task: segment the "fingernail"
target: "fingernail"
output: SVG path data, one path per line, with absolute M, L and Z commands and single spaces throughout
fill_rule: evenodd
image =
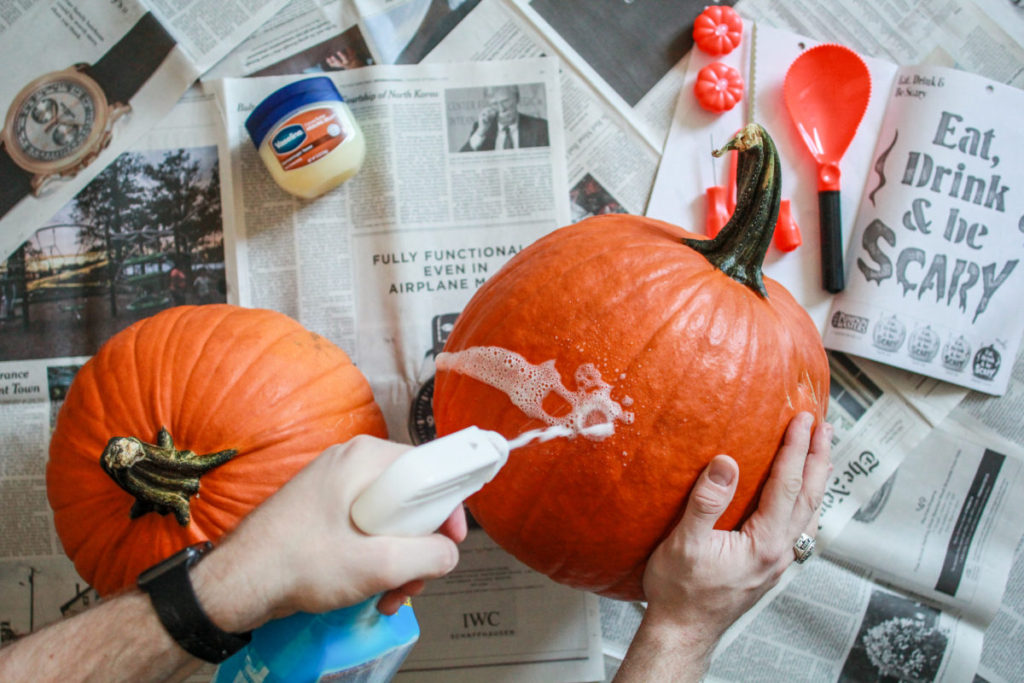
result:
M 731 485 L 734 474 L 734 469 L 729 466 L 724 458 L 715 458 L 710 464 L 708 474 L 708 478 L 714 483 L 723 487 L 727 487 Z
M 834 429 L 832 425 L 826 422 L 822 424 L 823 433 L 826 439 L 831 440 L 834 433 Z
M 810 429 L 813 424 L 815 417 L 809 412 L 801 412 L 798 416 L 799 422 L 799 426 L 804 429 Z

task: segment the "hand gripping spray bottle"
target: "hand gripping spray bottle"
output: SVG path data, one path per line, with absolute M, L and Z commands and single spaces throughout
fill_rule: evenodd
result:
M 362 603 L 323 614 L 300 613 L 268 623 L 253 632 L 251 643 L 220 665 L 214 683 L 337 681 L 372 683 L 390 681 L 419 637 L 419 628 L 411 607 L 406 603 L 391 617 L 376 611 L 377 595 Z M 462 501 L 492 479 L 508 459 L 509 443 L 497 432 L 470 427 L 409 450 L 392 463 L 355 501 L 350 514 L 355 526 L 370 535 L 415 536 L 433 533 Z

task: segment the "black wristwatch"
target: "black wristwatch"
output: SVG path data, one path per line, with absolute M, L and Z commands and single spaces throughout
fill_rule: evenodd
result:
M 187 547 L 163 561 L 142 572 L 138 579 L 138 587 L 149 595 L 154 608 L 164 628 L 181 647 L 194 656 L 212 663 L 220 663 L 250 642 L 252 632 L 232 633 L 223 631 L 212 622 L 199 604 L 189 576 L 189 568 L 196 564 L 202 556 L 213 548 L 212 543 L 208 541 Z

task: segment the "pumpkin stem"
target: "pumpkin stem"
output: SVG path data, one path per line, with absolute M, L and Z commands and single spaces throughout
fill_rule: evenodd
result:
M 747 125 L 720 149 L 713 152 L 716 157 L 735 149 L 739 154 L 737 169 L 737 202 L 733 215 L 714 239 L 707 240 L 683 238 L 683 243 L 704 255 L 707 260 L 727 275 L 750 288 L 762 297 L 768 298 L 762 277 L 762 265 L 773 236 L 781 199 L 781 170 L 777 150 L 771 138 L 762 126 L 752 123 Z
M 198 494 L 200 477 L 207 472 L 228 461 L 238 453 L 234 448 L 199 456 L 190 450 L 176 450 L 170 433 L 162 427 L 154 444 L 146 443 L 135 437 L 117 437 L 110 439 L 101 456 L 100 463 L 104 471 L 124 490 L 136 498 L 129 515 L 133 519 L 152 511 L 163 515 L 173 513 L 180 526 L 188 526 L 190 519 L 189 498 Z

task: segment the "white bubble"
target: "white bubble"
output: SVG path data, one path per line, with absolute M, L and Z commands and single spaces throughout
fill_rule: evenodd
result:
M 460 373 L 481 381 L 505 393 L 513 404 L 529 417 L 540 420 L 549 425 L 569 429 L 569 434 L 558 433 L 553 436 L 568 436 L 583 435 L 588 438 L 600 440 L 614 433 L 615 422 L 632 423 L 634 416 L 610 396 L 612 386 L 603 381 L 597 368 L 591 362 L 580 365 L 573 374 L 578 388 L 574 393 L 564 386 L 554 360 L 545 361 L 538 365 L 532 364 L 519 354 L 497 346 L 469 347 L 459 352 L 441 352 L 436 359 L 436 369 Z M 544 400 L 552 393 L 564 400 L 571 408 L 568 415 L 556 416 L 549 413 L 543 407 Z

